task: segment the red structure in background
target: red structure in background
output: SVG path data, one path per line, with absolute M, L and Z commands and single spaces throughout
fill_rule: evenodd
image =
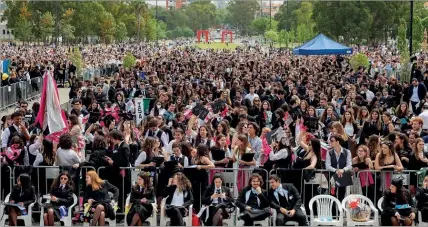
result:
M 221 41 L 223 44 L 225 40 L 225 36 L 229 35 L 230 37 L 230 43 L 232 43 L 233 39 L 233 32 L 229 30 L 223 30 L 221 35 L 222 35 Z
M 206 41 L 208 44 L 209 35 L 209 31 L 207 30 L 197 30 L 197 41 L 200 42 L 201 36 L 202 35 L 203 35 L 205 39 L 205 43 Z

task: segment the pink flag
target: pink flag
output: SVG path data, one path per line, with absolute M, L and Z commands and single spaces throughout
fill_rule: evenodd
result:
M 53 141 L 58 142 L 59 136 L 68 130 L 66 118 L 64 111 L 61 109 L 58 91 L 56 83 L 50 71 L 46 71 L 43 77 L 43 84 L 42 93 L 40 101 L 40 107 L 38 115 L 35 123 L 39 125 L 42 131 L 49 130 L 49 135 L 45 138 Z

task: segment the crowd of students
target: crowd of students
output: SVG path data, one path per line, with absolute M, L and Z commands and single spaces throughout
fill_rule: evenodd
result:
M 111 200 L 105 193 L 110 190 L 119 209 L 125 210 L 125 199 L 131 192 L 131 201 L 137 201 L 129 217 L 117 216 L 131 224 L 141 224 L 151 213 L 151 202 L 160 205 L 162 198 L 167 197 L 167 213 L 173 225 L 182 225 L 189 204 L 193 202 L 195 211 L 209 224 L 220 224 L 228 215 L 225 207 L 237 205 L 242 212 L 242 220 L 248 225 L 258 218 L 262 219 L 268 214 L 264 208 L 271 206 L 279 211 L 278 223 L 282 223 L 292 217 L 302 225 L 305 223 L 299 210 L 301 203 L 302 182 L 312 180 L 316 169 L 325 169 L 331 173 L 327 177 L 330 190 L 320 190 L 316 193 L 332 194 L 342 200 L 354 174 L 362 171 L 358 180 L 369 198 L 373 200 L 393 186 L 401 190 L 400 184 L 391 183 L 392 173 L 386 171 L 418 170 L 427 166 L 428 160 L 425 143 L 428 139 L 428 105 L 425 85 L 428 81 L 428 71 L 422 55 L 413 65 L 410 82 L 398 80 L 397 57 L 386 51 L 376 49 L 365 52 L 371 60 L 370 68 L 353 69 L 349 63 L 349 58 L 342 56 L 312 57 L 295 57 L 287 51 L 238 48 L 237 50 L 199 50 L 191 48 L 148 48 L 134 47 L 137 51 L 148 54 L 138 60 L 135 66 L 129 69 L 120 67 L 108 77 L 98 76 L 92 80 L 82 81 L 77 78 L 71 81 L 70 100 L 71 107 L 67 115 L 69 132 L 62 135 L 57 144 L 45 139 L 34 123 L 39 107 L 37 102 L 30 109 L 24 100 L 12 115 L 2 117 L 2 172 L 13 171 L 15 176 L 31 175 L 31 181 L 44 176 L 42 171 L 32 171 L 26 166 L 64 166 L 70 174 L 60 175 L 56 185 L 63 177 L 74 184 L 70 190 L 79 195 L 79 188 L 85 188 L 84 201 L 92 205 L 91 224 L 104 225 L 104 218 L 113 218 Z M 232 197 L 228 188 L 221 186 L 222 177 L 215 172 L 235 172 L 232 191 L 240 193 L 235 204 L 223 204 L 223 199 Z M 144 119 L 135 117 L 137 98 L 149 99 Z M 131 181 L 131 166 L 148 172 L 148 176 L 140 174 L 134 187 Z M 283 205 L 280 190 L 295 194 L 296 202 Z M 411 175 L 409 190 L 410 197 L 417 195 L 418 184 L 416 175 Z M 36 194 L 49 192 L 49 186 L 39 182 L 34 190 Z M 120 55 L 134 46 L 114 48 L 113 54 Z M 2 177 L 4 195 L 8 194 L 10 182 Z M 55 211 L 47 211 L 45 223 L 51 224 Z M 80 171 L 82 166 L 93 166 L 99 173 Z M 265 194 L 261 188 L 265 188 L 269 179 L 272 192 Z M 273 177 L 264 173 L 278 169 L 278 175 Z M 365 170 L 387 170 L 380 173 L 372 173 Z M 63 189 L 58 195 L 70 196 Z M 84 176 L 86 184 L 78 180 Z M 217 206 L 204 208 L 213 203 Z M 397 195 L 391 188 L 390 193 Z M 320 181 L 321 188 L 326 189 Z

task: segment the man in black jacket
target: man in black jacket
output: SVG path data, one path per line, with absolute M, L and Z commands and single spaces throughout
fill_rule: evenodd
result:
M 275 221 L 277 226 L 285 226 L 287 221 L 297 221 L 299 226 L 307 226 L 307 221 L 306 216 L 301 209 L 302 204 L 300 195 L 296 188 L 291 184 L 285 183 L 281 184 L 278 176 L 274 175 L 269 177 L 270 189 L 268 192 L 269 199 L 271 208 L 275 209 L 277 212 L 277 216 Z

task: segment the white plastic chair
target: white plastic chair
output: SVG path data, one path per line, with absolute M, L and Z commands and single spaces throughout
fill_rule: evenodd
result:
M 419 210 L 418 212 L 418 222 L 419 222 L 418 226 L 428 227 L 428 222 L 423 222 L 422 219 L 422 214 Z
M 342 226 L 344 225 L 342 205 L 339 200 L 335 197 L 328 195 L 318 195 L 314 197 L 309 201 L 310 217 L 310 225 L 313 226 L 323 225 Z M 333 210 L 335 204 L 339 215 L 338 219 L 333 219 Z M 318 214 L 316 218 L 314 215 L 313 206 L 314 201 L 317 206 L 317 210 Z
M 111 220 L 111 219 L 106 217 L 105 220 L 105 222 L 109 224 L 109 226 L 116 226 L 116 218 L 115 220 Z M 89 222 L 85 222 L 84 221 L 83 226 L 89 226 Z M 108 193 L 111 199 L 113 197 L 113 193 L 109 192 Z M 114 210 L 114 213 L 116 217 L 116 210 Z
M 260 221 L 254 221 L 254 225 L 268 226 L 272 226 L 274 225 L 270 225 L 271 220 L 273 217 L 274 210 L 272 209 L 270 209 L 271 213 L 271 215 L 265 219 Z M 240 220 L 237 220 L 236 222 L 236 226 L 242 226 L 244 225 L 244 221 Z M 239 217 L 241 215 L 240 210 L 241 209 L 237 208 L 236 207 L 237 213 L 236 217 Z
M 381 197 L 378 201 L 377 206 L 380 212 L 384 211 L 383 210 L 382 205 L 384 198 L 385 197 Z
M 161 203 L 160 226 L 166 226 L 167 222 L 170 221 L 170 218 L 166 216 L 165 212 L 166 198 L 164 198 Z M 184 219 L 186 226 L 192 226 L 192 220 L 193 204 L 189 206 L 188 213 L 187 217 L 184 217 Z
M 272 213 L 272 226 L 276 226 L 277 211 L 275 209 L 271 209 Z M 296 221 L 288 221 L 284 224 L 287 226 L 299 226 L 299 223 Z M 303 206 L 302 204 L 301 209 L 304 214 L 306 218 L 307 219 L 307 216 L 306 211 L 304 207 L 304 204 Z M 308 221 L 308 220 L 305 221 L 309 222 Z
M 151 217 L 149 217 L 146 221 L 150 222 L 149 223 L 149 226 L 156 226 L 157 224 L 157 205 L 154 203 L 152 203 L 153 210 L 152 213 Z M 125 207 L 127 207 L 131 205 L 130 202 L 130 194 L 129 194 L 126 200 Z M 125 217 L 124 226 L 128 226 L 126 219 L 126 215 Z
M 31 203 L 28 207 L 27 211 L 27 215 L 21 215 L 17 217 L 17 220 L 23 220 L 25 224 L 25 226 L 31 226 L 32 224 L 32 210 L 37 200 L 35 202 Z M 5 211 L 5 206 L 6 205 L 2 204 L 0 210 L 1 208 L 2 217 L 0 221 L 0 226 L 5 226 L 5 223 L 8 218 L 9 218 L 8 214 L 4 213 Z M 6 196 L 5 201 L 5 203 L 8 203 L 10 198 L 10 193 Z
M 73 204 L 69 207 L 68 208 L 68 214 L 67 216 L 60 219 L 60 223 L 61 221 L 64 225 L 65 226 L 71 226 L 72 224 L 72 220 L 73 210 L 74 206 L 76 206 L 78 201 L 77 197 L 74 193 L 73 195 Z M 43 219 L 44 214 L 44 210 L 42 207 L 40 217 L 40 226 L 44 226 L 44 217 Z M 39 199 L 39 204 L 41 204 L 41 202 L 42 198 Z M 52 202 L 49 200 L 45 202 L 48 203 Z
M 362 195 L 353 194 L 346 197 L 342 200 L 342 207 L 345 212 L 347 219 L 347 226 L 379 226 L 379 213 L 378 211 L 371 200 L 366 197 Z M 370 216 L 369 220 L 365 222 L 361 222 L 353 221 L 351 215 L 350 208 L 348 205 L 351 200 L 356 200 L 354 199 L 359 199 L 360 203 L 363 204 L 368 205 L 373 213 L 374 214 L 373 219 L 370 219 Z

